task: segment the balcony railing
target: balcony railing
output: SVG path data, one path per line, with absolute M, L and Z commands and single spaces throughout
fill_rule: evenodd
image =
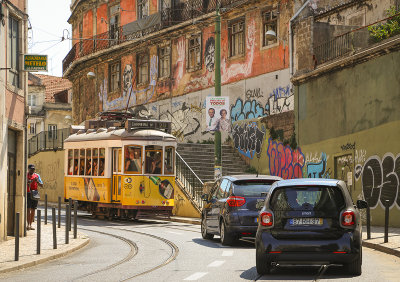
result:
M 202 193 L 203 189 L 203 183 L 193 170 L 189 166 L 183 159 L 176 151 L 176 176 L 180 181 L 183 185 L 183 187 L 188 194 L 192 197 L 192 199 L 196 204 L 199 209 L 202 209 L 204 203 L 201 198 Z
M 67 55 L 63 60 L 63 74 L 67 70 L 74 61 L 80 58 L 125 42 L 129 41 L 166 28 L 201 16 L 205 14 L 210 13 L 216 10 L 217 4 L 219 2 L 221 8 L 229 8 L 246 2 L 249 0 L 190 0 L 184 3 L 178 3 L 172 8 L 165 9 L 158 13 L 149 16 L 149 17 L 132 22 L 120 27 L 116 30 L 110 30 L 104 33 L 96 35 L 92 37 L 82 39 L 74 45 Z M 134 27 L 135 25 L 140 28 Z
M 352 53 L 356 53 L 361 50 L 378 43 L 380 41 L 400 33 L 400 32 L 386 35 L 379 39 L 377 35 L 377 32 L 373 32 L 374 29 L 381 27 L 386 24 L 394 20 L 400 22 L 400 13 L 393 16 L 384 19 L 369 25 L 358 28 L 350 31 L 341 35 L 334 37 L 333 39 L 314 47 L 314 54 L 317 65 L 325 63 L 336 59 Z
M 28 140 L 28 155 L 29 157 L 37 153 L 42 151 L 57 150 L 62 150 L 64 141 L 70 134 L 70 128 L 64 128 L 66 129 L 61 129 L 54 131 L 44 131 L 34 136 Z

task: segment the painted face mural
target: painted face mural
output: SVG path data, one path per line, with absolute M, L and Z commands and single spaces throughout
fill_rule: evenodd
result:
M 215 57 L 215 41 L 213 37 L 211 37 L 206 41 L 205 50 L 205 65 L 208 71 L 210 72 L 214 71 Z
M 126 65 L 124 71 L 123 75 L 123 79 L 124 91 L 127 92 L 132 86 L 132 82 L 133 72 L 132 67 L 129 63 L 129 65 Z

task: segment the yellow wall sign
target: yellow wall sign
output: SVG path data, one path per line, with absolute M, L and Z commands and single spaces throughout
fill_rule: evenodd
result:
M 46 71 L 49 69 L 47 68 L 48 62 L 48 56 L 46 55 L 24 54 L 24 70 L 27 71 Z

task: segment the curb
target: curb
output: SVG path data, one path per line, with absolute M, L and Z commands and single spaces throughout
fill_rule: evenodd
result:
M 201 222 L 197 220 L 193 220 L 177 218 L 170 218 L 166 220 L 169 221 L 174 222 L 187 223 L 192 224 L 201 225 Z
M 5 273 L 6 273 L 25 268 L 34 266 L 48 261 L 63 257 L 80 249 L 86 246 L 90 242 L 90 238 L 88 236 L 86 240 L 82 243 L 80 245 L 76 246 L 73 248 L 60 253 L 43 258 L 33 261 L 21 264 L 21 265 L 14 266 L 6 269 L 0 270 L 0 274 Z
M 382 245 L 369 242 L 363 241 L 362 246 L 365 247 L 372 249 L 374 249 L 378 251 L 392 255 L 399 257 L 400 257 L 400 251 L 396 250 L 383 246 Z

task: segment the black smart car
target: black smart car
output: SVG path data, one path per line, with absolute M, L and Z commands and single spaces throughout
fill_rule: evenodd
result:
M 295 179 L 276 182 L 271 188 L 266 198 L 265 203 L 259 215 L 259 223 L 256 236 L 256 269 L 259 274 L 267 274 L 274 265 L 317 265 L 342 264 L 351 275 L 361 275 L 362 255 L 362 241 L 361 220 L 358 209 L 367 208 L 367 201 L 357 200 L 357 206 L 354 205 L 345 183 L 339 180 L 319 179 Z
M 219 235 L 222 245 L 230 245 L 236 240 L 243 236 L 248 237 L 254 237 L 257 229 L 258 222 L 258 214 L 264 203 L 265 197 L 271 186 L 275 182 L 282 179 L 278 177 L 261 175 L 237 175 L 235 176 L 226 176 L 216 182 L 211 194 L 205 194 L 201 197 L 206 203 L 202 212 L 201 231 L 203 239 L 212 239 L 215 235 Z

